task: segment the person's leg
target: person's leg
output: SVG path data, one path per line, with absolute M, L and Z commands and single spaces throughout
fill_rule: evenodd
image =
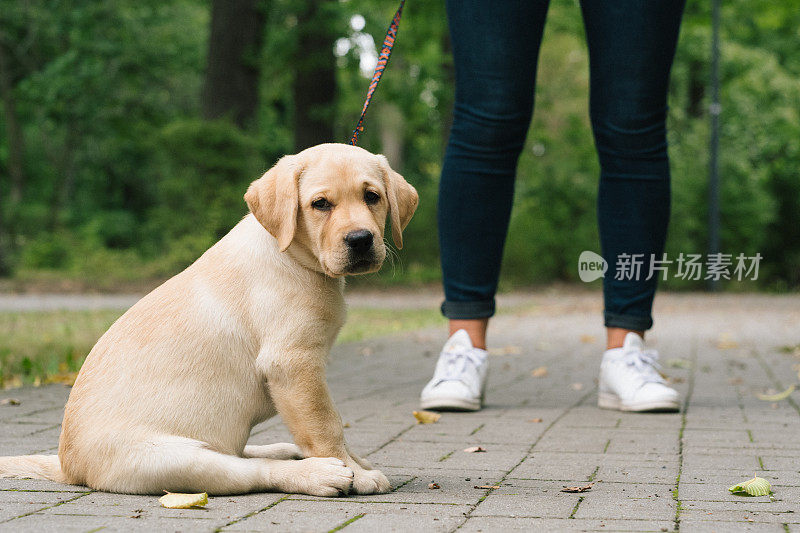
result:
M 450 336 L 441 353 L 433 376 L 421 393 L 420 402 L 423 409 L 456 410 L 477 410 L 481 408 L 487 373 L 486 329 L 495 309 L 494 299 L 512 203 L 517 160 L 524 144 L 533 109 L 536 63 L 548 5 L 547 0 L 446 0 L 455 67 L 455 98 L 452 127 L 442 169 L 438 210 L 438 225 L 445 297 L 441 312 L 450 319 Z
M 494 298 L 512 203 L 517 161 L 525 140 L 532 113 L 537 59 L 548 5 L 547 0 L 447 0 L 447 9 L 455 68 L 455 100 L 452 125 L 441 176 L 438 210 L 438 224 L 445 299 L 441 312 L 451 320 L 451 333 L 466 328 L 475 347 L 485 348 L 486 325 L 495 308 Z
M 670 208 L 670 176 L 666 137 L 667 91 L 684 2 L 624 0 L 609 2 L 601 0 L 582 0 L 582 6 L 590 57 L 591 90 L 590 113 L 601 169 L 598 203 L 598 215 L 602 253 L 610 266 L 604 279 L 605 325 L 608 329 L 608 348 L 621 347 L 627 333 L 633 331 L 640 335 L 652 326 L 651 311 L 658 275 L 647 280 L 652 255 L 660 259 L 664 249 Z M 618 259 L 624 254 L 641 261 L 640 273 L 631 279 L 618 266 Z

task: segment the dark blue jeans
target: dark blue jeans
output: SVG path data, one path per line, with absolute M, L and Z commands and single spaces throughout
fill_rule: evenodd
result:
M 456 77 L 454 115 L 440 182 L 438 221 L 445 295 L 442 313 L 453 320 L 492 317 L 502 254 L 511 211 L 517 163 L 532 116 L 538 53 L 549 2 L 540 0 L 446 0 Z M 683 0 L 583 0 L 581 4 L 590 58 L 590 117 L 601 168 L 597 211 L 602 254 L 610 265 L 604 280 L 605 326 L 642 330 L 652 327 L 651 309 L 658 275 L 646 281 L 651 253 L 662 257 L 670 209 L 670 178 L 665 129 L 668 84 L 683 8 Z M 619 254 L 643 254 L 642 276 L 637 280 L 615 280 Z

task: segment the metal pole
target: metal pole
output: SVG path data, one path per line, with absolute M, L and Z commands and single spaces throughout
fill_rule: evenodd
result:
M 709 221 L 709 233 L 708 254 L 720 253 L 720 189 L 719 166 L 719 121 L 721 109 L 719 98 L 719 36 L 720 14 L 720 0 L 712 0 L 712 38 L 711 61 L 711 102 L 709 110 L 710 118 L 710 130 L 709 187 Z M 707 286 L 710 291 L 715 291 L 719 289 L 718 282 L 710 279 Z

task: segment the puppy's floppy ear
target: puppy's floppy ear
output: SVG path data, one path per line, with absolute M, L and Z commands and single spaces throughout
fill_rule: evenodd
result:
M 284 156 L 275 165 L 260 178 L 251 183 L 244 197 L 249 209 L 266 230 L 277 239 L 280 251 L 285 251 L 293 240 L 297 223 L 299 177 L 302 171 L 302 167 L 296 156 Z
M 386 188 L 392 228 L 392 235 L 395 245 L 399 248 L 403 248 L 402 232 L 410 221 L 419 203 L 419 197 L 415 188 L 411 185 L 398 173 L 391 169 L 387 160 L 384 155 L 377 155 L 378 159 L 384 174 L 384 183 Z

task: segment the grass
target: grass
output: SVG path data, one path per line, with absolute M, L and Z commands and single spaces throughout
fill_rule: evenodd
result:
M 57 311 L 13 313 L 9 312 L 0 313 L 0 389 L 16 387 L 26 384 L 37 384 L 51 382 L 70 382 L 95 342 L 121 314 L 123 310 L 104 310 L 100 311 Z M 396 310 L 353 307 L 349 310 L 348 319 L 338 338 L 338 342 L 350 342 L 437 325 L 444 325 L 444 320 L 436 309 L 408 309 Z
M 123 311 L 50 311 L 46 312 L 0 313 L 0 385 L 4 388 L 19 386 L 25 383 L 35 383 L 77 371 L 91 348 L 103 332 L 121 315 Z
M 411 309 L 384 309 L 351 307 L 348 312 L 348 319 L 338 338 L 339 343 L 356 341 L 438 325 L 447 324 L 437 308 Z

